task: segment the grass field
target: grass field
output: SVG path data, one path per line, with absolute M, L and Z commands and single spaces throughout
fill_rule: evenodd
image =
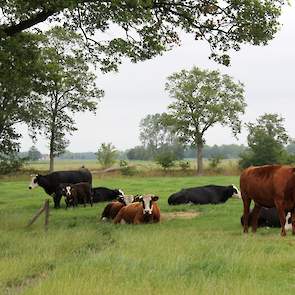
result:
M 41 187 L 31 192 L 27 188 L 29 180 L 8 181 L 0 180 L 0 294 L 156 294 L 248 294 L 295 294 L 295 238 L 288 232 L 287 238 L 280 238 L 279 229 L 259 229 L 256 235 L 251 234 L 243 235 L 239 220 L 242 210 L 241 199 L 232 199 L 221 205 L 189 206 L 168 206 L 167 201 L 169 194 L 184 187 L 208 184 L 238 184 L 238 177 L 219 177 L 202 177 L 114 178 L 94 179 L 94 186 L 102 185 L 113 188 L 122 188 L 126 194 L 147 193 L 154 193 L 160 196 L 159 204 L 162 212 L 187 211 L 200 212 L 200 216 L 190 219 L 177 218 L 163 221 L 159 224 L 137 225 L 115 225 L 107 223 L 100 223 L 98 219 L 106 203 L 84 208 L 51 210 L 49 230 L 44 233 L 43 224 L 43 215 L 30 229 L 24 226 L 41 205 L 46 196 Z

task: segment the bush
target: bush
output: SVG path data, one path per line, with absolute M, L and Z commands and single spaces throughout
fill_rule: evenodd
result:
M 190 167 L 190 163 L 187 161 L 180 161 L 178 165 L 179 165 L 180 168 L 184 171 L 188 170 Z
M 0 174 L 5 175 L 3 174 L 8 174 L 10 173 L 19 171 L 27 160 L 27 158 L 19 158 L 19 157 L 15 155 L 11 155 L 7 156 L 2 155 L 1 157 L 0 155 Z
M 216 155 L 212 157 L 213 158 L 208 159 L 209 163 L 209 168 L 214 169 L 212 170 L 216 170 L 218 166 L 221 162 L 221 160 L 224 158 L 220 155 Z
M 127 161 L 123 160 L 121 160 L 120 163 L 121 170 L 121 174 L 127 176 L 132 176 L 136 174 L 137 172 L 136 168 L 132 166 L 129 166 Z
M 174 154 L 175 153 L 169 152 L 163 152 L 159 154 L 158 154 L 155 159 L 157 164 L 161 165 L 164 170 L 166 170 L 174 166 L 175 166 L 175 162 L 174 164 L 176 158 Z

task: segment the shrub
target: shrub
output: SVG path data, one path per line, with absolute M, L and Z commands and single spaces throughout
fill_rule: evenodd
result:
M 157 164 L 161 165 L 164 170 L 166 170 L 174 166 L 175 166 L 175 158 L 176 160 L 174 153 L 170 152 L 163 152 L 159 154 L 158 154 L 155 159 Z
M 184 171 L 188 170 L 190 167 L 190 163 L 187 161 L 180 161 L 178 165 L 179 165 L 180 168 Z
M 136 174 L 137 172 L 136 168 L 132 166 L 129 166 L 127 161 L 123 160 L 121 160 L 120 163 L 121 170 L 121 174 L 127 176 L 132 176 Z

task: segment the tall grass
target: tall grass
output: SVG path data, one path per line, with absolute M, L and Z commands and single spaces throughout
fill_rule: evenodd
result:
M 106 203 L 84 208 L 51 210 L 49 231 L 44 233 L 42 216 L 30 229 L 24 226 L 41 205 L 46 196 L 42 189 L 31 191 L 27 190 L 27 181 L 0 181 L 0 294 L 143 294 L 255 294 L 292 294 L 295 290 L 294 280 L 295 276 L 295 238 L 289 234 L 286 238 L 280 238 L 279 229 L 259 229 L 256 235 L 251 234 L 243 235 L 239 220 L 242 210 L 242 205 L 240 199 L 231 199 L 223 205 L 188 206 L 168 206 L 167 199 L 170 194 L 184 187 L 208 184 L 238 184 L 238 177 L 218 177 L 107 178 L 103 179 L 94 179 L 94 185 L 103 185 L 109 187 L 121 187 L 127 194 L 146 193 L 154 193 L 160 196 L 159 204 L 162 212 L 181 211 L 200 211 L 200 216 L 190 219 L 175 219 L 163 221 L 159 224 L 137 225 L 115 225 L 108 223 L 101 223 L 98 219 Z

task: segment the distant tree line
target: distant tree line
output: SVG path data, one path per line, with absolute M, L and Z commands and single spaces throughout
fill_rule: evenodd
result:
M 167 146 L 163 148 L 156 151 L 151 150 L 149 147 L 139 146 L 133 147 L 135 148 L 129 149 L 126 153 L 128 160 L 153 160 L 157 155 L 163 151 L 173 151 L 175 154 L 175 158 L 179 160 L 183 159 L 194 158 L 196 157 L 196 152 L 195 148 L 190 147 L 186 146 L 177 145 L 175 146 Z M 203 156 L 208 159 L 218 157 L 225 159 L 238 159 L 240 154 L 246 149 L 247 146 L 234 144 L 228 145 L 219 145 L 221 146 L 215 145 L 211 146 L 207 145 L 204 145 Z

